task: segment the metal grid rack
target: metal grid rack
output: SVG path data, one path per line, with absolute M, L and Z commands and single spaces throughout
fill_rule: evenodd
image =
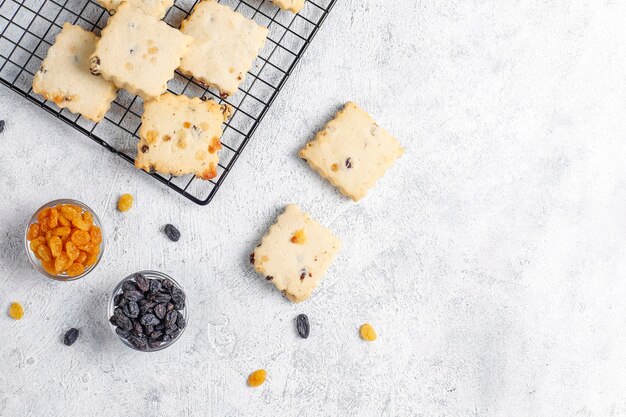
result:
M 217 176 L 211 181 L 198 180 L 191 176 L 177 177 L 148 174 L 199 205 L 206 205 L 211 201 L 302 55 L 337 0 L 308 0 L 303 10 L 297 15 L 279 9 L 268 0 L 218 0 L 244 15 L 269 28 L 269 35 L 265 46 L 236 94 L 224 100 L 220 98 L 217 90 L 209 89 L 178 72 L 168 85 L 170 91 L 176 94 L 212 98 L 219 102 L 226 102 L 233 107 L 233 116 L 225 124 Z M 31 91 L 32 80 L 64 22 L 70 22 L 98 34 L 106 24 L 109 14 L 93 0 L 0 0 L 0 82 L 35 103 L 130 163 L 134 162 L 143 105 L 141 98 L 121 89 L 104 120 L 97 124 L 45 100 Z M 175 28 L 189 15 L 198 0 L 176 0 L 163 20 Z

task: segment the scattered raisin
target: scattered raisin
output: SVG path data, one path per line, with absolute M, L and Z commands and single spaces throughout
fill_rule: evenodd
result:
M 296 231 L 295 231 L 290 240 L 292 243 L 299 244 L 303 244 L 306 242 L 307 238 L 304 229 L 300 229 Z
M 131 209 L 131 208 L 133 204 L 133 198 L 131 194 L 123 194 L 119 199 L 117 205 L 117 209 L 121 212 L 125 212 Z
M 171 224 L 166 224 L 163 230 L 166 235 L 170 240 L 174 242 L 178 242 L 181 236 L 181 235 L 179 231 L 176 227 Z
M 255 262 L 255 252 L 252 252 L 250 255 L 249 259 L 251 264 L 254 264 Z
M 300 280 L 304 280 L 304 277 L 305 279 L 307 273 L 306 268 L 303 268 L 301 271 Z
M 18 302 L 14 302 L 10 305 L 9 312 L 9 316 L 14 319 L 16 320 L 20 320 L 23 318 L 24 314 L 24 310 L 22 306 Z
M 301 314 L 297 316 L 296 321 L 296 326 L 298 333 L 302 338 L 307 339 L 309 335 L 310 329 L 309 321 L 307 315 L 303 314 Z
M 1 134 L 4 130 L 5 126 L 5 122 L 4 120 L 0 120 L 0 132 Z
M 376 333 L 372 325 L 368 323 L 364 323 L 360 328 L 360 335 L 363 340 L 368 341 L 374 341 L 378 338 L 377 337 Z
M 79 335 L 79 330 L 75 328 L 72 328 L 66 332 L 64 336 L 64 344 L 68 346 L 71 346 L 77 339 Z
M 352 168 L 352 162 L 350 157 L 348 157 L 345 162 L 346 169 L 347 168 L 349 169 Z
M 136 285 L 136 287 L 140 290 L 146 293 L 149 289 L 149 283 L 148 279 L 141 274 L 137 273 L 135 275 L 134 273 L 134 278 Z
M 267 374 L 267 372 L 263 369 L 259 369 L 250 374 L 248 378 L 247 382 L 250 387 L 257 387 L 261 385 L 265 382 Z
M 268 281 L 272 281 L 273 280 L 273 276 L 266 276 L 266 280 Z

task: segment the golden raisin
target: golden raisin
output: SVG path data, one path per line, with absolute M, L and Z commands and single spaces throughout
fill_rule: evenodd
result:
M 304 244 L 306 241 L 307 237 L 305 233 L 304 229 L 300 229 L 295 232 L 294 233 L 291 239 L 291 242 L 297 244 Z
M 68 241 L 65 245 L 67 256 L 72 260 L 76 260 L 80 255 L 80 251 L 78 247 L 72 242 Z M 86 260 L 86 256 L 85 254 L 85 258 Z
M 83 219 L 88 225 L 90 229 L 93 225 L 93 215 L 89 212 L 86 211 L 83 215 Z
M 53 275 L 57 275 L 57 273 L 54 267 L 54 263 L 53 261 L 47 262 L 42 261 L 41 264 L 43 268 L 48 274 Z
M 73 226 L 85 232 L 89 230 L 90 226 L 80 215 L 73 218 L 71 222 Z
M 52 229 L 56 228 L 58 224 L 58 212 L 55 208 L 51 208 L 49 214 L 47 222 L 49 228 Z
M 80 250 L 85 252 L 88 254 L 98 254 L 100 251 L 100 247 L 99 245 L 95 245 L 92 243 L 88 243 L 88 244 L 80 246 L 79 247 Z
M 377 339 L 377 335 L 372 325 L 368 323 L 364 323 L 360 328 L 360 335 L 363 340 L 368 341 L 374 341 Z
M 49 240 L 53 235 L 51 230 L 47 230 L 45 233 L 45 236 L 46 240 Z
M 252 387 L 257 387 L 261 385 L 265 382 L 267 374 L 265 370 L 263 369 L 259 369 L 250 374 L 247 381 L 249 386 Z
M 91 242 L 97 245 L 99 245 L 102 241 L 102 233 L 100 228 L 96 226 L 92 226 L 89 231 L 91 239 Z
M 62 245 L 63 247 L 61 240 L 58 236 L 53 236 L 49 239 L 48 244 L 53 257 L 57 257 L 61 254 L 62 250 Z
M 118 202 L 117 207 L 120 212 L 125 212 L 129 210 L 132 206 L 133 202 L 133 198 L 131 194 L 124 194 L 119 198 Z
M 70 227 L 62 226 L 60 227 L 58 227 L 52 230 L 52 235 L 55 235 L 61 237 L 65 236 L 70 234 L 71 230 Z
M 14 302 L 10 305 L 9 312 L 9 316 L 14 319 L 16 320 L 20 320 L 22 319 L 24 315 L 24 311 L 22 306 L 18 302 Z
M 37 215 L 37 219 L 40 224 L 42 224 L 46 222 L 50 209 L 51 208 L 47 207 L 40 211 Z
M 38 246 L 39 246 L 46 243 L 46 241 L 45 237 L 41 236 L 39 236 L 30 241 L 30 245 L 29 245 L 31 250 L 32 250 L 36 255 Z
M 331 169 L 333 172 L 337 172 L 339 169 L 339 168 L 338 164 L 335 163 L 331 165 Z
M 88 254 L 86 252 L 82 251 L 80 251 L 78 256 L 75 261 L 77 263 L 85 264 L 87 259 Z M 69 255 L 69 251 L 68 249 L 68 253 Z
M 39 236 L 40 228 L 39 224 L 38 223 L 34 223 L 29 226 L 27 234 L 27 239 L 30 241 Z
M 60 213 L 59 214 L 59 224 L 64 227 L 67 227 L 71 225 L 70 221 L 66 218 Z
M 54 265 L 54 267 L 57 273 L 61 273 L 70 266 L 72 262 L 66 252 L 62 252 L 55 260 Z
M 83 273 L 85 269 L 84 265 L 83 265 L 79 263 L 74 263 L 66 270 L 67 275 L 72 276 L 77 276 Z
M 76 217 L 80 216 L 81 211 L 78 207 L 70 205 L 65 205 L 60 208 L 61 213 L 64 217 L 65 218 L 70 221 L 74 220 Z
M 98 255 L 96 254 L 88 254 L 86 259 L 84 263 L 85 267 L 89 267 L 95 264 L 98 258 Z
M 71 242 L 80 247 L 89 243 L 91 239 L 90 235 L 88 232 L 81 230 L 76 230 L 72 233 L 71 238 Z
M 50 262 L 52 259 L 52 255 L 50 249 L 44 244 L 42 244 L 37 247 L 36 256 L 41 260 L 46 262 Z

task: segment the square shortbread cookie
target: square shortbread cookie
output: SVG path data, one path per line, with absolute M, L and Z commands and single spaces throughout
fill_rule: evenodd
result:
M 50 47 L 46 58 L 43 62 L 41 68 L 35 75 L 33 81 L 33 91 L 48 100 L 52 101 L 58 106 L 79 114 L 95 122 L 102 120 L 116 96 L 117 89 L 115 85 L 91 74 L 89 69 L 90 63 L 90 57 L 94 50 L 97 39 L 96 35 L 70 23 L 65 23 L 61 32 L 57 35 L 54 45 Z
M 159 97 L 145 102 L 139 134 L 138 152 L 135 161 L 135 167 L 149 171 L 153 168 L 159 173 L 177 175 L 194 174 L 198 177 L 207 180 L 217 176 L 218 152 L 221 147 L 222 123 L 230 116 L 231 108 L 225 104 L 220 105 L 211 100 L 203 101 L 198 98 L 192 98 L 182 95 L 178 96 L 170 93 L 166 93 Z
M 396 139 L 381 127 L 364 111 L 354 103 L 348 102 L 345 106 L 300 152 L 300 157 L 307 161 L 311 167 L 328 180 L 344 194 L 356 201 L 360 200 L 394 162 L 398 158 L 403 154 L 404 150 Z
M 109 18 L 107 26 L 102 30 L 101 39 L 97 42 L 95 51 L 92 56 L 91 69 L 94 75 L 100 74 L 105 79 L 115 83 L 119 88 L 123 88 L 146 99 L 159 96 L 167 90 L 167 82 L 174 77 L 174 72 L 180 63 L 180 59 L 191 43 L 193 39 L 152 16 L 147 15 L 139 9 L 132 8 L 128 3 L 124 2 L 119 5 L 115 14 Z
M 268 29 L 234 11 L 227 6 L 220 4 L 213 0 L 205 0 L 199 2 L 195 7 L 192 14 L 181 24 L 181 32 L 191 36 L 194 40 L 181 62 L 180 71 L 195 78 L 208 86 L 217 88 L 224 97 L 236 93 L 246 74 L 251 68 L 260 50 L 264 46 Z
M 145 14 L 161 19 L 164 17 L 168 9 L 173 5 L 174 1 L 172 0 L 97 0 L 99 4 L 108 10 L 111 15 L 115 13 L 118 7 L 123 1 L 127 1 L 129 5 L 135 8 L 141 9 Z
M 294 13 L 298 13 L 304 6 L 305 2 L 305 0 L 272 0 L 272 2 L 282 9 L 290 11 Z
M 263 238 L 261 243 L 249 257 L 256 271 L 264 276 L 285 294 L 287 298 L 293 302 L 301 302 L 308 298 L 323 277 L 341 247 L 341 243 L 329 230 L 312 219 L 295 205 L 288 205 L 285 210 Z

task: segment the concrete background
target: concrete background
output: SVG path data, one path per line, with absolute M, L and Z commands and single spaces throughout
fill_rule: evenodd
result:
M 0 416 L 118 416 L 626 416 L 626 280 L 626 139 L 626 47 L 626 3 L 615 1 L 432 1 L 340 0 L 214 201 L 207 207 L 194 206 L 7 89 L 0 87 L 0 117 L 8 122 L 0 138 L 0 308 L 5 311 L 14 299 L 25 305 L 26 317 L 18 323 L 0 314 Z M 295 153 L 347 99 L 357 101 L 405 145 L 407 152 L 362 202 L 355 204 L 342 197 L 298 159 Z M 340 236 L 345 247 L 310 301 L 293 306 L 250 269 L 247 255 L 286 203 L 296 202 Z M 108 238 L 106 256 L 96 271 L 78 283 L 48 282 L 30 267 L 22 248 L 22 232 L 31 213 L 44 202 L 61 197 L 75 197 L 92 206 L 102 218 Z M 176 345 L 160 353 L 145 354 L 132 351 L 116 341 L 105 320 L 110 289 L 127 273 L 150 267 L 171 274 L 185 286 L 191 307 L 188 330 Z M 308 341 L 297 338 L 292 320 L 298 313 L 308 313 L 313 327 Z M 249 372 L 261 367 L 269 370 L 267 383 L 256 391 L 244 385 Z M 367 321 L 375 325 L 380 340 L 369 345 L 358 338 L 358 325 Z M 175 223 L 184 235 L 178 244 L 170 243 L 159 230 L 167 222 Z M 137 198 L 132 212 L 116 212 L 116 198 L 127 191 Z M 69 348 L 60 343 L 63 333 L 73 325 L 82 331 L 77 343 Z

